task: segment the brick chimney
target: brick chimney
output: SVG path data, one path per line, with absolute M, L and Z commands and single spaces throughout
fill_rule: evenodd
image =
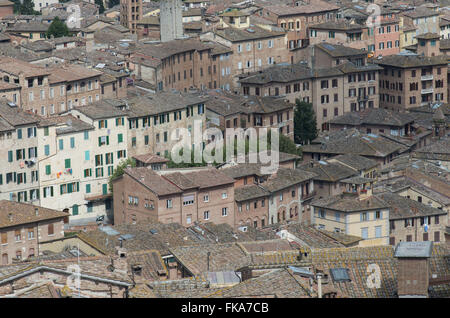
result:
M 398 272 L 397 276 L 398 294 L 398 298 L 428 298 L 429 278 L 429 258 L 431 257 L 433 242 L 429 241 L 423 242 L 400 242 L 396 247 L 394 255 L 398 260 Z

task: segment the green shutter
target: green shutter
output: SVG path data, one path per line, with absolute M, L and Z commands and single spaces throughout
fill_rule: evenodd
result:
M 109 126 L 107 125 L 108 121 L 107 120 L 103 121 L 105 122 L 105 128 L 107 128 Z
M 103 195 L 106 195 L 107 193 L 107 184 L 103 184 L 102 186 L 103 190 L 102 188 L 103 192 Z
M 109 145 L 109 136 L 106 136 L 106 144 Z
M 100 148 L 101 145 L 101 137 L 98 137 L 98 144 Z
M 54 194 L 53 190 L 53 186 L 50 187 L 51 191 L 51 196 L 52 198 Z
M 75 148 L 75 138 L 73 137 L 72 136 L 70 140 L 71 148 Z
M 73 211 L 72 215 L 78 215 L 78 205 L 73 205 L 73 209 L 72 207 L 73 210 L 72 213 Z
M 60 194 L 63 194 L 63 185 L 60 185 Z
M 51 173 L 51 165 L 46 165 L 46 175 L 50 175 Z
M 90 184 L 86 184 L 86 193 L 90 193 L 91 191 L 91 185 Z
M 65 159 L 65 167 L 66 169 L 71 168 L 71 159 Z
M 118 143 L 124 142 L 123 141 L 123 134 L 118 134 Z
M 67 191 L 68 193 L 72 193 L 73 191 L 73 187 L 72 183 L 68 183 L 70 184 L 67 184 Z
M 13 160 L 13 151 L 8 151 L 8 162 L 12 162 Z

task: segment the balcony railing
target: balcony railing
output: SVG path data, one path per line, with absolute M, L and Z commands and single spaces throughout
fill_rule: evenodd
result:
M 430 75 L 422 75 L 421 78 L 422 81 L 426 81 L 433 80 L 433 74 L 428 74 Z
M 434 92 L 432 91 L 434 91 L 432 87 L 430 88 L 422 89 L 421 92 L 421 94 L 430 94 Z
M 369 99 L 368 95 L 359 95 L 357 99 L 359 101 L 367 101 Z

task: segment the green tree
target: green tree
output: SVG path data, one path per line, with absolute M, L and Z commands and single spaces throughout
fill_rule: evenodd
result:
M 109 0 L 108 3 L 108 8 L 111 8 L 115 6 L 120 4 L 120 0 Z
M 296 143 L 304 144 L 311 141 L 317 137 L 317 127 L 316 118 L 312 104 L 296 99 L 296 104 L 294 116 L 294 139 Z
M 132 158 L 130 157 L 129 159 L 123 160 L 119 163 L 111 176 L 110 175 L 109 182 L 109 191 L 112 192 L 113 192 L 113 188 L 112 181 L 117 178 L 123 175 L 124 171 L 127 167 L 128 165 L 132 167 L 135 167 L 136 165 L 136 161 Z
M 103 0 L 95 0 L 95 4 L 99 6 L 99 14 L 103 14 L 105 10 L 103 3 Z
M 11 0 L 15 3 L 14 4 L 13 10 L 15 14 L 28 15 L 40 15 L 40 12 L 34 10 L 34 2 L 31 0 Z
M 69 30 L 66 24 L 59 19 L 59 17 L 55 17 L 49 27 L 47 32 L 47 36 L 49 39 L 52 35 L 56 38 L 59 37 L 68 36 L 69 34 Z

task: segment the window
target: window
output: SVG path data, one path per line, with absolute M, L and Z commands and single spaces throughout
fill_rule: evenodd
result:
M 166 207 L 168 208 L 172 208 L 173 207 L 172 203 L 172 199 L 168 199 L 167 201 L 166 199 Z
M 7 236 L 7 232 L 2 232 L 1 235 L 1 244 L 7 244 L 8 242 Z
M 48 224 L 48 233 L 49 237 L 50 235 L 54 235 L 54 224 Z
M 375 214 L 375 219 L 381 219 L 382 217 L 382 212 L 380 211 L 376 211 Z
M 204 214 L 204 220 L 209 220 L 209 211 L 205 211 Z
M 380 226 L 376 226 L 375 229 L 375 237 L 377 238 L 381 238 L 382 236 L 382 227 Z
M 28 239 L 30 240 L 34 238 L 34 230 L 35 229 L 31 228 L 29 229 L 28 230 Z
M 227 208 L 225 207 L 226 208 L 222 208 L 222 216 L 225 217 L 227 216 Z
M 325 210 L 321 209 L 318 211 L 318 217 L 321 218 L 325 218 L 326 216 L 326 214 Z
M 361 228 L 361 237 L 364 239 L 368 239 L 368 229 L 366 226 L 365 228 Z
M 19 230 L 15 230 L 15 241 L 17 242 L 21 241 L 21 231 Z
M 364 221 L 368 221 L 368 213 L 366 212 L 362 213 L 361 213 L 360 217 L 360 221 L 362 222 Z
M 72 206 L 72 215 L 78 215 L 79 211 L 78 213 L 78 208 L 79 206 L 75 204 L 75 205 Z
M 183 206 L 193 205 L 194 203 L 194 195 L 190 195 L 183 197 Z
M 225 192 L 223 193 L 222 194 L 222 199 L 226 199 L 227 197 L 227 193 Z

